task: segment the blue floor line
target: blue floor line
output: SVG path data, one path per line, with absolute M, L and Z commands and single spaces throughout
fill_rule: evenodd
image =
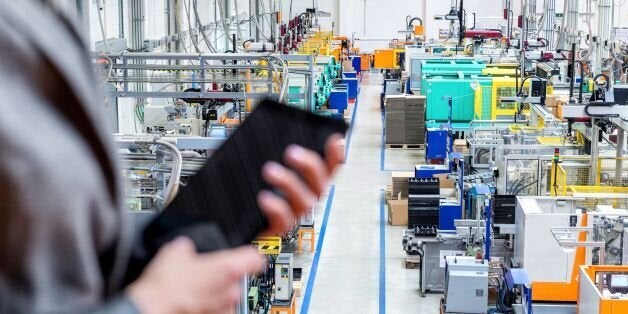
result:
M 386 171 L 385 168 L 385 126 L 384 128 L 385 122 L 385 117 L 384 108 L 380 109 L 381 113 L 382 131 L 381 141 L 380 154 L 380 171 Z
M 354 103 L 352 116 L 347 134 L 345 152 L 345 163 L 347 162 L 349 155 L 348 156 L 349 151 L 354 123 L 356 118 L 357 108 L 359 100 L 360 92 L 360 88 L 358 88 L 358 95 Z
M 317 243 L 316 250 L 313 260 L 308 279 L 307 285 L 302 304 L 300 314 L 307 314 L 309 310 L 309 307 L 314 284 L 316 278 L 317 270 L 325 236 L 327 224 L 329 217 L 331 208 L 333 201 L 335 190 L 335 185 L 332 185 L 329 192 L 320 232 Z
M 385 226 L 386 218 L 385 216 L 384 191 L 380 189 L 380 237 L 379 276 L 379 314 L 386 314 L 386 235 L 386 224 Z

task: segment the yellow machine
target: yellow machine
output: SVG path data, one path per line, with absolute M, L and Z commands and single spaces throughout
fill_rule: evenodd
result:
M 586 266 L 582 265 L 579 270 L 578 300 L 577 313 L 582 314 L 594 313 L 605 314 L 621 314 L 628 313 L 628 266 L 610 266 L 606 265 Z
M 474 111 L 476 120 L 493 120 L 506 118 L 511 119 L 518 110 L 516 102 L 502 102 L 500 97 L 511 97 L 516 96 L 517 92 L 516 79 L 511 77 L 492 77 L 492 84 L 486 86 L 482 85 L 475 89 Z M 525 88 L 529 88 L 531 81 L 527 81 L 524 86 Z M 524 108 L 523 111 L 525 113 L 529 112 L 529 109 Z
M 514 77 L 517 73 L 516 69 L 518 66 L 518 64 L 512 63 L 504 63 L 502 64 L 487 64 L 485 69 L 481 70 L 483 75 L 488 75 L 496 77 L 503 76 L 507 76 Z

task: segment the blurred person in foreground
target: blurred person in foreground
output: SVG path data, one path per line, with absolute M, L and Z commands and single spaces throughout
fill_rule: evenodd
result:
M 136 281 L 124 282 L 136 232 L 125 213 L 115 153 L 103 109 L 100 87 L 94 75 L 91 61 L 80 37 L 66 17 L 45 0 L 0 0 L 0 138 L 0 313 L 223 313 L 231 311 L 239 298 L 239 282 L 244 275 L 262 269 L 264 261 L 254 248 L 246 247 L 199 255 L 190 239 L 179 238 L 162 247 Z M 288 168 L 276 163 L 265 164 L 262 175 L 272 185 L 282 191 L 283 198 L 267 191 L 258 194 L 258 203 L 271 223 L 267 235 L 284 232 L 297 217 L 307 211 L 324 189 L 342 158 L 342 152 L 337 143 L 339 136 L 328 140 L 325 161 L 313 152 L 293 145 L 286 150 L 284 160 Z

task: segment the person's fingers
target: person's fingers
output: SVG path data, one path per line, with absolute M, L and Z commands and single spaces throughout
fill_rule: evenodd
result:
M 292 171 L 275 162 L 269 162 L 263 167 L 262 174 L 263 178 L 270 184 L 283 192 L 289 202 L 294 213 L 299 216 L 311 208 L 314 204 L 315 196 L 303 181 Z
M 173 240 L 163 245 L 163 247 L 159 250 L 158 254 L 190 254 L 196 252 L 195 244 L 192 240 L 187 237 L 183 236 L 179 236 Z
M 342 163 L 345 157 L 344 153 L 340 144 L 340 141 L 344 138 L 339 134 L 334 134 L 329 137 L 326 143 L 325 150 L 325 159 L 327 166 L 328 174 L 330 175 L 334 173 L 340 163 Z
M 290 145 L 286 150 L 284 154 L 284 159 L 287 165 L 300 173 L 305 180 L 316 195 L 320 196 L 323 192 L 328 180 L 328 175 L 326 167 L 327 167 L 320 155 L 313 151 L 305 149 L 303 147 L 296 145 Z
M 295 217 L 288 202 L 282 198 L 268 191 L 261 191 L 258 196 L 257 201 L 259 206 L 266 216 L 269 223 L 269 227 L 265 234 L 274 235 L 287 231 L 293 224 L 295 220 Z
M 252 247 L 245 246 L 236 249 L 224 250 L 213 253 L 202 254 L 198 256 L 201 261 L 200 272 L 205 268 L 212 271 L 219 269 L 223 270 L 222 274 L 226 275 L 225 281 L 232 282 L 241 279 L 244 275 L 261 271 L 265 262 L 264 258 L 258 253 L 258 250 Z
M 221 287 L 221 290 L 217 292 L 207 299 L 207 309 L 205 313 L 220 314 L 229 314 L 233 313 L 233 309 L 240 299 L 241 290 L 239 284 L 235 283 Z

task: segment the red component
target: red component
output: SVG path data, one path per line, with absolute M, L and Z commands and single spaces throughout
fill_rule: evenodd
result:
M 523 26 L 523 19 L 522 15 L 520 15 L 518 16 L 518 20 L 517 24 L 519 28 L 522 28 Z
M 509 16 L 508 11 L 508 9 L 504 8 L 506 9 L 503 9 L 503 17 L 506 21 L 508 18 L 508 14 Z
M 543 54 L 543 59 L 549 60 L 554 59 L 554 57 L 553 53 L 549 52 L 549 53 L 547 52 Z
M 573 121 L 576 122 L 591 122 L 591 118 L 589 117 L 581 117 L 579 118 L 573 118 Z
M 465 39 L 466 38 L 473 38 L 477 37 L 486 38 L 499 38 L 503 37 L 501 31 L 495 30 L 488 30 L 474 29 L 472 30 L 466 30 L 464 34 Z

